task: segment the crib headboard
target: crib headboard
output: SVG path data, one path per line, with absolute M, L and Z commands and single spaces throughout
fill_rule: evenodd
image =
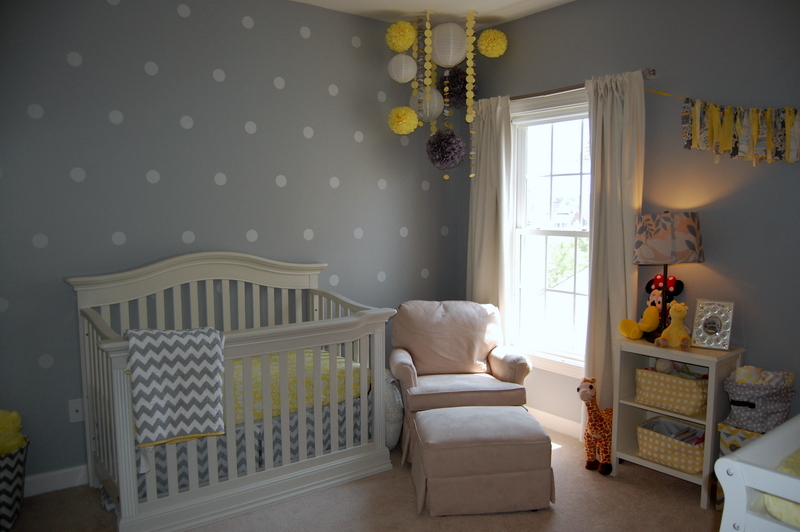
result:
M 99 315 L 118 337 L 128 328 L 185 329 L 195 327 L 210 326 L 223 331 L 229 331 L 310 321 L 347 315 L 366 308 L 339 296 L 331 299 L 331 294 L 318 291 L 318 275 L 327 265 L 323 263 L 289 264 L 235 252 L 200 252 L 175 257 L 123 272 L 95 276 L 73 277 L 64 280 L 76 290 L 79 311 L 86 316 Z

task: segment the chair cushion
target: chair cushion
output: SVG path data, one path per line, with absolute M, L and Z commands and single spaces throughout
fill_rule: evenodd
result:
M 523 385 L 501 381 L 488 374 L 461 374 L 449 375 L 427 375 L 418 377 L 418 386 L 406 390 L 406 408 L 411 412 L 418 412 L 433 409 L 464 406 L 517 406 L 526 404 L 526 391 Z
M 499 310 L 493 305 L 464 301 L 430 301 L 412 300 L 401 304 L 392 322 L 392 347 L 406 349 L 411 355 L 418 375 L 465 373 L 484 373 L 489 371 L 487 361 L 488 353 L 503 341 Z

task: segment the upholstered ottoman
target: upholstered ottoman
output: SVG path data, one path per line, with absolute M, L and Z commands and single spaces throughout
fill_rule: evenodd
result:
M 427 504 L 430 516 L 506 512 L 547 508 L 551 501 L 555 503 L 555 490 L 551 462 L 551 443 L 549 435 L 523 406 L 468 406 L 429 410 L 415 413 L 415 441 L 412 447 L 412 478 L 416 489 L 418 512 Z

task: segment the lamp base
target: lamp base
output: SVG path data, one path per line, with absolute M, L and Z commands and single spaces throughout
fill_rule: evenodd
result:
M 642 338 L 646 340 L 651 343 L 654 343 L 656 339 L 660 337 L 665 328 L 666 327 L 660 324 L 654 331 L 644 333 Z

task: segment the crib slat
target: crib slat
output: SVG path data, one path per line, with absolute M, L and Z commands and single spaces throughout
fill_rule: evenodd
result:
M 163 291 L 157 291 L 156 294 L 156 327 L 159 329 L 166 329 L 166 323 L 165 296 Z
M 173 330 L 180 330 L 186 328 L 183 322 L 182 303 L 182 293 L 181 286 L 175 286 L 172 288 L 173 316 Z
M 190 314 L 190 322 L 186 327 L 200 327 L 198 301 L 198 281 L 190 281 L 188 291 Z
M 279 354 L 280 410 L 281 436 L 282 449 L 281 450 L 281 465 L 288 465 L 291 461 L 290 433 L 288 377 L 289 373 L 288 366 L 288 352 L 282 350 Z
M 197 448 L 198 440 L 194 439 L 186 442 L 187 448 L 187 457 L 189 481 L 189 490 L 194 490 L 198 489 L 199 485 L 198 458 L 197 460 L 198 454 Z
M 136 300 L 137 306 L 138 321 L 138 325 L 137 325 L 139 329 L 148 329 L 147 308 L 147 301 L 146 297 L 141 297 Z
M 254 328 L 258 328 L 262 326 L 261 321 L 261 304 L 260 295 L 261 289 L 260 285 L 254 284 L 252 286 L 252 304 L 253 326 Z
M 305 351 L 302 349 L 297 349 L 295 354 L 297 377 L 297 406 L 298 428 L 298 440 L 299 460 L 303 461 L 308 458 L 307 447 L 307 428 L 306 405 L 305 364 Z
M 383 375 L 373 374 L 372 359 L 371 354 L 373 351 L 371 344 L 374 338 L 370 335 L 368 336 L 362 336 L 359 340 L 359 344 L 358 358 L 360 365 L 360 380 L 361 422 L 361 437 L 360 444 L 366 444 L 369 440 L 369 400 L 370 374 L 374 379 L 383 378 Z M 377 400 L 384 400 L 380 398 Z
M 315 456 L 320 456 L 324 453 L 323 439 L 322 404 L 323 387 L 322 386 L 322 368 L 321 370 L 322 351 L 321 346 L 314 346 L 313 350 L 314 394 L 314 425 L 315 429 L 314 436 L 314 442 Z
M 130 328 L 129 305 L 129 301 L 124 301 L 119 304 L 120 316 L 120 333 L 124 334 L 125 331 Z
M 353 426 L 353 376 L 352 372 L 353 366 L 353 342 L 349 341 L 345 344 L 345 370 L 344 374 L 345 388 L 345 396 L 343 399 L 345 404 L 346 448 L 353 448 L 354 435 Z
M 255 472 L 256 460 L 256 454 L 254 436 L 253 379 L 253 358 L 242 358 L 243 392 L 244 423 L 245 443 L 245 451 L 247 474 L 251 475 Z
M 238 478 L 236 454 L 236 435 L 235 408 L 234 393 L 225 393 L 225 407 L 224 405 L 226 448 L 228 469 L 227 474 L 228 481 Z M 224 385 L 224 390 L 234 390 L 234 377 L 233 360 L 225 360 Z
M 337 355 L 338 345 L 329 346 L 329 375 L 330 401 L 329 399 L 331 427 L 330 429 L 331 437 L 331 452 L 335 452 L 339 450 L 339 442 L 338 433 L 339 427 L 338 404 L 339 401 L 337 379 L 338 375 L 337 366 Z
M 290 322 L 289 316 L 289 295 L 287 289 L 281 289 L 281 305 L 282 303 L 281 311 L 282 309 L 281 318 L 281 324 L 286 324 Z
M 178 473 L 177 450 L 177 445 L 165 445 L 167 458 L 167 470 L 168 490 L 169 496 L 174 496 L 179 492 Z
M 274 326 L 276 323 L 276 310 L 275 293 L 275 289 L 271 287 L 267 288 L 268 299 L 268 303 L 267 307 L 269 312 L 268 315 L 268 326 Z
M 146 495 L 146 501 L 155 501 L 157 498 L 157 469 L 155 459 L 155 453 L 142 448 L 141 447 L 138 451 L 140 459 L 144 459 L 145 455 L 150 464 L 150 468 L 145 475 Z
M 210 436 L 206 438 L 207 446 L 209 485 L 212 486 L 219 483 L 219 467 L 217 449 L 218 436 Z
M 296 288 L 294 292 L 295 294 L 295 323 L 303 323 L 303 315 L 302 294 L 302 290 Z
M 273 456 L 274 450 L 273 441 L 272 416 L 271 356 L 270 355 L 265 354 L 260 356 L 262 372 L 262 412 L 264 451 L 264 463 L 265 469 L 272 469 L 274 466 Z
M 222 288 L 222 301 L 223 323 L 224 330 L 229 332 L 232 328 L 231 323 L 231 311 L 230 284 L 230 280 L 222 280 L 221 284 Z
M 206 315 L 206 324 L 207 326 L 216 328 L 215 307 L 215 296 L 214 281 L 208 278 L 205 282 Z
M 237 281 L 237 308 L 237 326 L 236 330 L 246 329 L 246 316 L 245 283 L 242 281 Z

